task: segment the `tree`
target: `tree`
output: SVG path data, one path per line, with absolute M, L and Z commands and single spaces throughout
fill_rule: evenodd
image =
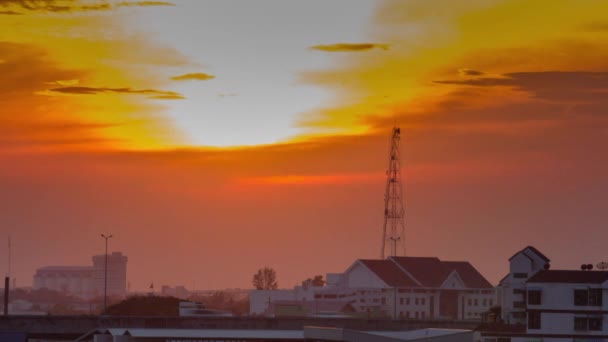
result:
M 312 280 L 312 285 L 317 287 L 324 286 L 325 284 L 325 280 L 324 280 L 322 275 L 316 275 Z
M 304 281 L 303 280 L 303 285 L 308 284 L 309 284 L 315 287 L 320 287 L 324 286 L 326 282 L 325 281 L 322 275 L 317 275 L 313 277 L 315 278 L 309 278 Z
M 270 290 L 278 288 L 278 284 L 276 280 L 276 273 L 274 269 L 267 267 L 265 267 L 258 270 L 256 274 L 254 274 L 252 282 L 254 287 L 258 290 Z

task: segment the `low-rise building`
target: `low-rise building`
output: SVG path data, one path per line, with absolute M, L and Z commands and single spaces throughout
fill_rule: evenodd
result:
M 47 266 L 37 269 L 33 281 L 33 289 L 38 290 L 43 288 L 82 298 L 91 298 L 96 296 L 103 295 L 106 277 L 105 255 L 97 255 L 92 257 L 93 265 L 89 266 Z M 120 252 L 113 252 L 107 256 L 107 294 L 110 296 L 122 297 L 126 296 L 127 288 L 127 257 Z
M 89 266 L 46 266 L 36 270 L 33 281 L 33 289 L 40 289 L 44 288 L 71 295 L 84 298 L 90 298 L 95 295 L 96 289 L 93 277 L 93 267 Z
M 265 313 L 274 301 L 290 301 L 311 302 L 310 306 L 324 302 L 340 301 L 349 304 L 349 314 L 372 317 L 390 317 L 404 319 L 441 319 L 480 320 L 482 313 L 488 311 L 496 302 L 494 287 L 468 262 L 443 261 L 432 257 L 392 257 L 382 260 L 357 260 L 343 273 L 339 275 L 332 274 L 327 276 L 328 284 L 322 287 L 297 287 L 292 290 L 251 291 L 251 313 Z

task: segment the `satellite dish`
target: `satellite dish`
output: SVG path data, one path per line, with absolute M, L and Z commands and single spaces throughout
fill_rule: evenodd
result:
M 608 269 L 608 262 L 599 262 L 596 266 L 598 269 L 603 270 Z
M 588 265 L 586 264 L 582 264 L 580 267 L 582 271 L 588 270 Z
M 593 265 L 592 264 L 588 264 L 586 265 L 588 270 L 592 270 L 593 269 Z
M 550 264 L 549 263 L 545 263 L 544 265 L 544 269 L 547 270 L 551 269 L 550 268 Z M 607 266 L 608 268 L 608 263 Z

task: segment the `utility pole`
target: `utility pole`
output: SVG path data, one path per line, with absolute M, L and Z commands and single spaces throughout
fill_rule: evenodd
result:
M 10 288 L 11 266 L 11 239 L 9 235 L 8 240 L 8 264 L 7 273 L 5 277 L 4 292 L 4 316 L 8 316 L 9 312 L 8 313 L 8 308 L 9 296 Z
M 391 142 L 389 154 L 389 164 L 386 173 L 386 185 L 384 203 L 385 201 L 384 217 L 383 234 L 381 250 L 381 258 L 383 259 L 389 255 L 394 256 L 401 255 L 405 256 L 405 239 L 404 208 L 401 179 L 400 160 L 400 152 L 399 148 L 400 140 L 400 128 L 395 126 L 392 131 Z M 399 241 L 399 246 L 396 242 Z
M 8 272 L 7 276 L 9 277 L 10 280 L 12 273 L 12 248 L 11 237 L 9 234 L 8 239 Z
M 105 257 L 104 278 L 104 314 L 106 313 L 107 309 L 107 281 L 108 261 L 108 240 L 114 236 L 110 235 L 101 234 L 101 237 L 105 239 Z

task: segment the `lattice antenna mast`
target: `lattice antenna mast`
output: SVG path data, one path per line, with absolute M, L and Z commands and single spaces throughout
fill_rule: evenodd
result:
M 384 220 L 381 258 L 392 256 L 405 255 L 405 239 L 404 208 L 400 169 L 400 152 L 399 148 L 400 140 L 400 127 L 394 127 L 392 132 L 389 159 L 389 165 L 386 173 L 387 177 L 386 182 L 385 199 Z

